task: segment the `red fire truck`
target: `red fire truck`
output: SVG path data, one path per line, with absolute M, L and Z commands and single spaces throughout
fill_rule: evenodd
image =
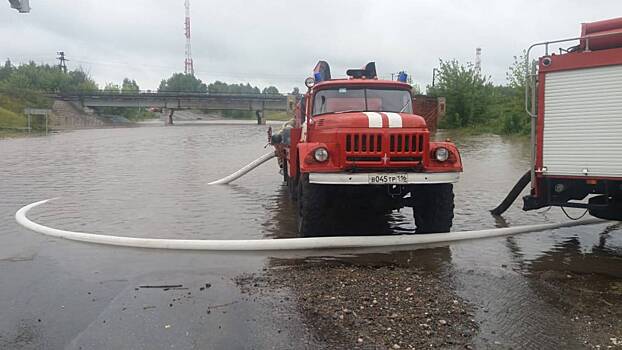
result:
M 530 210 L 551 206 L 584 208 L 593 216 L 607 219 L 622 220 L 622 18 L 582 24 L 581 37 L 534 44 L 528 51 L 527 61 L 533 48 L 541 48 L 545 53 L 531 69 L 526 90 L 527 111 L 532 116 L 532 164 L 530 178 L 532 186 L 530 195 L 524 197 L 524 210 Z M 551 48 L 571 44 L 575 45 L 556 53 L 550 52 Z
M 448 232 L 452 225 L 454 204 L 453 183 L 458 181 L 462 166 L 460 154 L 452 142 L 433 142 L 424 118 L 414 113 L 412 87 L 405 82 L 407 76 L 400 74 L 399 81 L 377 79 L 375 64 L 371 62 L 362 69 L 349 69 L 347 79 L 331 79 L 329 64 L 320 61 L 314 71 L 314 75 L 305 81 L 308 91 L 296 101 L 294 118 L 279 131 L 271 135 L 270 142 L 276 149 L 282 173 L 288 186 L 291 197 L 297 201 L 298 229 L 303 236 L 325 234 L 332 221 L 347 211 L 355 210 L 363 215 L 379 215 L 407 206 L 413 207 L 417 233 Z

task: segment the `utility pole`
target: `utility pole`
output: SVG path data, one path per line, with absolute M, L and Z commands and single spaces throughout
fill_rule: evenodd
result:
M 66 61 L 69 61 L 65 58 L 65 54 L 63 51 L 59 51 L 60 52 L 57 52 L 58 55 L 57 59 L 59 60 L 59 64 L 58 67 L 65 73 L 67 73 L 67 70 Z
M 189 0 L 185 0 L 185 35 L 186 39 L 185 54 L 185 68 L 184 70 L 185 74 L 194 75 L 194 71 L 192 55 L 191 50 L 191 37 L 190 14 L 190 4 Z

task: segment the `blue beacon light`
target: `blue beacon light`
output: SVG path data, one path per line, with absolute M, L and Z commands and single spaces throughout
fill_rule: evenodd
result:
M 404 72 L 403 71 L 398 73 L 398 81 L 403 82 L 407 82 L 408 75 Z

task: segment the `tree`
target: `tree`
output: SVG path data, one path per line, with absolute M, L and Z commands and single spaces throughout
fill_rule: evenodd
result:
M 107 83 L 104 88 L 104 92 L 111 93 L 120 93 L 121 89 L 119 86 L 119 85 L 112 83 Z
M 529 68 L 529 64 L 526 57 L 527 53 L 524 49 L 520 56 L 513 56 L 514 60 L 513 64 L 509 68 L 508 72 L 506 72 L 506 77 L 509 87 L 518 89 L 524 91 L 525 84 L 526 74 Z
M 131 80 L 128 78 L 124 78 L 123 82 L 122 83 L 121 92 L 124 94 L 138 93 L 141 91 L 140 90 L 139 86 L 135 80 Z
M 519 133 L 526 134 L 530 131 L 530 121 L 524 109 L 524 95 L 526 80 L 526 74 L 530 64 L 527 60 L 527 55 L 525 49 L 520 56 L 514 56 L 514 61 L 506 74 L 507 83 L 506 92 L 503 101 L 501 102 L 500 129 L 501 133 L 512 134 Z
M 43 92 L 68 92 L 97 89 L 97 85 L 85 72 L 80 69 L 64 73 L 55 66 L 51 66 L 46 64 L 39 65 L 33 62 L 14 67 L 8 61 L 0 71 L 5 75 L 8 71 L 8 75 L 3 77 L 0 81 L 6 89 L 31 90 Z
M 80 68 L 72 71 L 68 72 L 69 81 L 69 85 L 73 88 L 79 91 L 91 91 L 99 89 L 95 81 L 84 71 Z
M 446 127 L 461 128 L 459 127 L 475 126 L 479 124 L 485 124 L 491 117 L 489 109 L 494 88 L 489 77 L 483 75 L 470 63 L 464 65 L 455 60 L 449 61 L 445 61 L 441 60 L 438 72 L 437 84 L 433 87 L 428 87 L 428 93 L 434 96 L 445 96 L 447 103 L 447 113 L 443 121 Z
M 158 89 L 159 92 L 197 92 L 204 93 L 208 91 L 207 86 L 201 80 L 197 78 L 193 75 L 180 73 L 176 73 L 166 80 L 162 80 Z
M 270 86 L 263 89 L 262 94 L 279 94 L 279 90 L 275 87 L 274 86 Z
M 3 67 L 1 68 L 0 69 L 0 81 L 7 79 L 11 74 L 13 70 L 13 67 L 11 62 L 10 59 L 7 58 Z
M 419 85 L 420 84 L 411 84 L 412 88 L 411 90 L 414 95 L 418 95 L 421 94 L 421 89 Z

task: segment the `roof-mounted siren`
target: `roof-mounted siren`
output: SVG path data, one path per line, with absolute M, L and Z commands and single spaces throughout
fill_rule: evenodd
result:
M 308 77 L 305 81 L 305 86 L 310 89 L 317 83 L 331 79 L 331 76 L 329 64 L 325 61 L 319 61 L 316 65 L 314 69 L 312 77 Z
M 314 69 L 314 78 L 316 83 L 322 81 L 331 80 L 330 66 L 329 65 L 326 61 L 319 61 L 316 65 Z
M 377 76 L 375 62 L 370 62 L 362 69 L 350 69 L 346 71 L 346 74 L 352 78 L 357 79 L 377 79 Z
M 407 83 L 408 79 L 408 74 L 406 72 L 402 71 L 401 70 L 398 74 L 397 80 L 400 82 Z

